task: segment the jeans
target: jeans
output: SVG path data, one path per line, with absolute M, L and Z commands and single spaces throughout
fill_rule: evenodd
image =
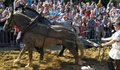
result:
M 108 62 L 108 66 L 109 70 L 120 70 L 120 58 L 119 60 L 115 60 L 109 57 Z

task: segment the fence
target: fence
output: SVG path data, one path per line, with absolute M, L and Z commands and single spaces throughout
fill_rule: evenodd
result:
M 0 30 L 0 47 L 4 47 L 17 46 L 15 38 L 16 38 L 16 37 L 13 32 L 14 31 L 9 32 L 3 31 L 1 28 Z

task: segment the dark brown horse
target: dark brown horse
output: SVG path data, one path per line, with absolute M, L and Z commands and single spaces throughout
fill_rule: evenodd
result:
M 15 61 L 16 62 L 18 62 L 22 56 L 25 52 L 27 50 L 29 54 L 29 62 L 27 66 L 26 64 L 26 67 L 31 66 L 32 66 L 32 50 L 33 52 L 32 48 L 36 47 L 40 47 L 44 48 L 45 47 L 49 47 L 53 46 L 57 44 L 61 44 L 62 45 L 70 51 L 73 55 L 75 59 L 75 63 L 79 64 L 80 63 L 80 59 L 78 55 L 78 50 L 75 49 L 78 48 L 77 36 L 76 35 L 73 31 L 71 31 L 65 27 L 64 26 L 56 25 L 48 25 L 37 23 L 36 19 L 35 21 L 30 24 L 29 22 L 32 20 L 30 18 L 20 13 L 16 13 L 12 15 L 11 18 L 8 19 L 5 24 L 3 28 L 5 30 L 9 30 L 15 25 L 19 26 L 19 27 L 23 33 L 23 39 L 24 47 L 21 51 L 18 57 Z
M 62 23 L 59 23 L 59 24 L 58 23 L 53 23 L 49 21 L 48 19 L 42 16 L 41 16 L 42 13 L 40 14 L 38 12 L 36 12 L 37 11 L 31 8 L 26 6 L 26 7 L 23 7 L 22 14 L 23 14 L 31 18 L 34 19 L 35 17 L 40 16 L 36 19 L 38 23 L 39 22 L 46 25 L 54 25 L 55 24 L 56 26 L 52 26 L 52 28 L 53 28 L 57 30 L 57 29 L 60 29 L 60 26 L 59 25 L 62 25 Z M 44 52 L 43 52 L 43 48 L 38 48 L 38 47 L 35 47 L 37 51 L 40 53 L 40 60 L 43 60 Z M 62 50 L 60 52 L 58 56 L 62 56 L 65 49 L 65 48 L 64 46 L 62 46 Z M 83 54 L 83 50 L 82 47 L 79 47 L 81 51 L 81 54 Z M 62 29 L 65 29 L 62 27 Z M 79 40 L 81 40 L 80 38 Z M 73 28 L 74 31 L 74 28 Z M 56 29 L 56 28 L 58 28 Z M 58 25 L 58 26 L 57 26 Z M 68 30 L 68 29 L 67 29 Z M 57 35 L 58 36 L 58 35 Z
M 50 20 L 48 20 L 48 19 L 42 16 L 41 16 L 42 13 L 40 14 L 38 12 L 36 12 L 37 11 L 29 7 L 27 7 L 27 6 L 23 7 L 22 14 L 23 14 L 31 18 L 34 19 L 35 17 L 40 16 L 36 19 L 37 20 L 37 22 L 40 22 L 40 25 L 41 23 L 46 25 L 54 25 L 55 24 L 56 26 L 52 26 L 52 28 L 55 28 L 56 29 L 57 28 L 57 29 L 60 29 L 60 26 L 59 25 L 62 25 L 62 23 L 59 23 L 59 24 L 55 22 L 54 23 L 50 22 Z M 38 52 L 40 53 L 40 61 L 43 60 L 44 57 L 44 53 L 43 50 L 44 48 L 38 48 L 38 47 L 35 47 Z M 58 56 L 62 56 L 64 52 L 65 48 L 64 46 L 62 46 L 62 49 L 58 55 Z M 81 57 L 83 53 L 83 49 L 82 49 L 82 46 L 79 47 L 77 48 L 80 48 L 81 51 Z M 76 30 L 73 28 L 72 30 Z M 62 27 L 62 29 L 65 29 Z M 81 38 L 78 39 L 81 40 Z M 79 42 L 80 43 L 80 41 Z M 58 25 L 58 26 L 57 25 Z M 59 26 L 59 27 L 58 26 Z M 79 44 L 80 45 L 80 44 Z

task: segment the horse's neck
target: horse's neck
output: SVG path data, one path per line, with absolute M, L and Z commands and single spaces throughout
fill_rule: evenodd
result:
M 29 24 L 19 22 L 15 22 L 17 26 L 18 26 L 21 31 L 25 31 L 24 30 L 27 26 Z
M 16 24 L 16 26 L 17 24 L 22 32 L 27 26 L 28 26 L 31 21 L 31 19 L 29 19 L 29 18 L 25 16 L 20 14 L 21 15 L 17 14 L 19 15 L 16 15 L 14 19 Z
M 19 26 L 21 31 L 24 32 L 28 31 L 33 27 L 37 25 L 34 23 L 37 23 L 37 17 L 36 19 L 32 21 L 31 19 L 31 21 L 25 20 L 23 19 L 22 21 L 24 22 L 20 22 L 20 20 L 18 24 Z
M 38 12 L 31 8 L 27 7 L 25 7 L 24 11 L 22 13 L 27 16 L 31 18 L 34 18 L 38 16 L 39 15 L 40 15 Z

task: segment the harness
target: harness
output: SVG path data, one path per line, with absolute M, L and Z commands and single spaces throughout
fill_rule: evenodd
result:
M 21 34 L 21 38 L 24 36 L 25 32 L 29 31 L 31 29 L 36 26 L 36 23 L 38 22 L 36 22 L 39 17 L 38 15 L 36 18 L 29 23 L 30 24 L 26 26 L 23 30 Z M 42 46 L 43 48 L 46 40 L 46 37 L 48 37 L 49 32 L 50 28 L 50 25 L 49 28 L 47 30 L 47 36 L 45 37 L 44 37 Z

